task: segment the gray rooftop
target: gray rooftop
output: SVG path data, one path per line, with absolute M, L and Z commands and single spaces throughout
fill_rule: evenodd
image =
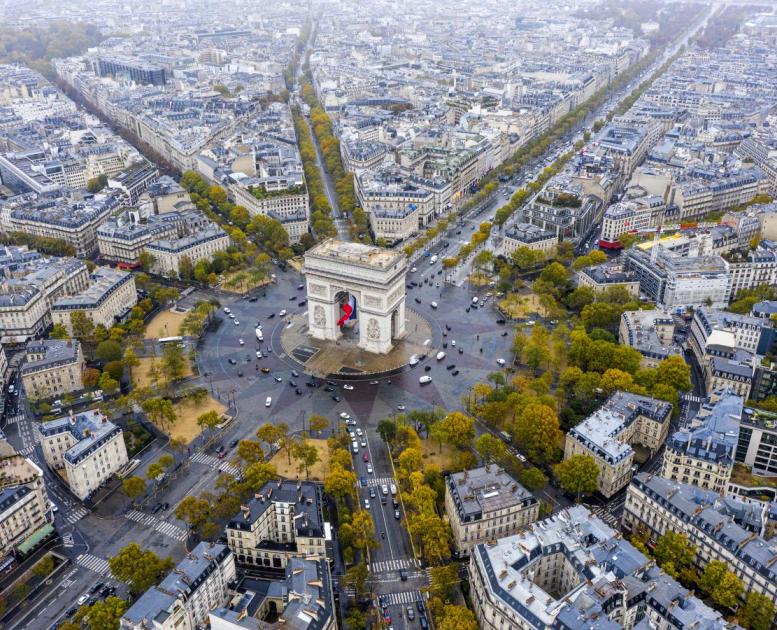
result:
M 64 455 L 65 460 L 75 465 L 102 446 L 116 435 L 122 433 L 121 428 L 111 422 L 96 409 L 92 409 L 81 413 L 63 417 L 39 425 L 39 430 L 42 435 L 50 437 L 69 432 L 77 441 Z
M 27 355 L 43 355 L 43 357 L 38 359 L 25 361 L 22 367 L 22 372 L 26 374 L 46 370 L 65 365 L 75 362 L 78 358 L 80 346 L 80 342 L 76 340 L 62 340 L 48 339 L 27 342 L 26 351 Z
M 460 519 L 463 522 L 478 520 L 489 513 L 522 505 L 527 506 L 537 502 L 536 498 L 502 469 L 492 464 L 467 471 L 451 474 L 448 480 L 448 487 Z

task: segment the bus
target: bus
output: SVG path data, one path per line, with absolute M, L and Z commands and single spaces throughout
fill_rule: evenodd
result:
M 169 343 L 183 343 L 183 337 L 181 336 L 174 336 L 172 337 L 168 337 L 160 338 L 159 337 L 158 342 L 163 345 Z

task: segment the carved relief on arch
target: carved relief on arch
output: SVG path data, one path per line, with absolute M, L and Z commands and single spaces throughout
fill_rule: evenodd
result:
M 327 288 L 325 285 L 310 283 L 308 286 L 308 293 L 314 295 L 325 296 L 327 292 Z
M 375 296 L 369 295 L 364 295 L 364 305 L 368 307 L 374 307 L 378 308 L 382 306 L 382 302 L 381 298 Z
M 378 320 L 374 318 L 370 318 L 368 322 L 367 329 L 367 335 L 368 339 L 373 340 L 379 340 L 381 336 L 380 326 Z

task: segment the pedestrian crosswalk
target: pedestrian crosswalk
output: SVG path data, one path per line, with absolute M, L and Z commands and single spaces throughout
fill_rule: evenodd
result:
M 78 507 L 67 515 L 64 519 L 68 524 L 74 524 L 83 518 L 89 513 L 86 509 L 82 507 Z
M 418 601 L 422 601 L 422 596 L 421 592 L 417 590 L 409 591 L 394 593 L 383 594 L 382 596 L 388 605 L 402 605 L 411 604 Z
M 392 559 L 384 561 L 378 561 L 370 563 L 369 567 L 371 573 L 380 573 L 390 571 L 396 571 L 403 569 L 420 568 L 421 564 L 417 559 L 411 558 L 400 558 L 398 559 Z
M 20 421 L 20 420 L 24 418 L 24 414 L 16 414 L 18 415 L 8 417 L 6 420 L 6 425 L 14 424 Z
M 369 478 L 367 484 L 370 487 L 379 487 L 383 485 L 391 486 L 390 485 L 395 483 L 395 479 L 392 477 L 378 477 L 376 478 Z
M 62 542 L 64 547 L 69 548 L 74 546 L 74 540 L 72 534 L 66 534 L 62 536 Z
M 139 523 L 144 526 L 152 528 L 169 537 L 179 541 L 185 541 L 188 535 L 186 530 L 176 525 L 160 519 L 154 515 L 141 512 L 137 510 L 131 510 L 124 514 L 129 519 Z
M 35 449 L 36 444 L 31 444 L 19 450 L 18 449 L 18 454 L 24 457 L 27 457 L 33 453 Z
M 593 510 L 593 514 L 605 522 L 616 530 L 620 529 L 620 523 L 618 518 L 603 507 L 598 507 Z
M 698 404 L 702 403 L 704 399 L 703 398 L 696 395 L 690 394 L 683 394 L 681 398 L 682 398 L 683 401 L 696 403 Z
M 77 564 L 101 575 L 106 575 L 110 573 L 108 561 L 88 553 L 84 553 L 79 555 L 76 559 Z
M 239 467 L 233 464 L 221 460 L 216 457 L 200 452 L 196 452 L 190 457 L 191 461 L 203 464 L 208 466 L 215 470 L 219 470 L 227 473 L 237 478 L 241 477 L 241 472 Z

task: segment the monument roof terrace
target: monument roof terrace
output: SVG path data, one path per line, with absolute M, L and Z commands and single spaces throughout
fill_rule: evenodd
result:
M 315 258 L 329 259 L 333 258 L 341 261 L 363 266 L 381 269 L 388 269 L 400 262 L 404 262 L 405 258 L 402 253 L 359 243 L 341 241 L 333 239 L 329 239 L 308 251 L 306 255 L 306 265 L 308 259 Z

